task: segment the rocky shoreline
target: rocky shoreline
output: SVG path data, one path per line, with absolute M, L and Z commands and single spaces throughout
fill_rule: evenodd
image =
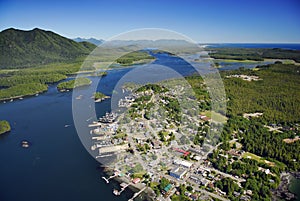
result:
M 285 172 L 281 174 L 280 179 L 281 181 L 277 189 L 276 189 L 272 191 L 274 199 L 275 200 L 282 200 L 280 199 L 289 200 L 294 200 L 296 199 L 296 195 L 290 192 L 289 189 L 290 184 L 291 180 L 292 175 L 293 176 L 298 179 L 300 178 L 300 172 Z

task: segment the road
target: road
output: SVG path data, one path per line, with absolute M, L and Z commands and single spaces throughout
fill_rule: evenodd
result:
M 221 196 L 210 192 L 203 189 L 200 189 L 198 186 L 200 185 L 196 183 L 192 180 L 190 179 L 188 179 L 188 183 L 189 182 L 195 185 L 195 186 L 192 187 L 196 190 L 194 191 L 196 191 L 200 192 L 204 194 L 206 194 L 210 196 L 218 199 L 224 201 L 231 201 L 227 199 L 226 198 L 222 197 Z

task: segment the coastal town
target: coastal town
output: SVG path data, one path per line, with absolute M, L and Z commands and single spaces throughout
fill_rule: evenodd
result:
M 96 122 L 90 125 L 94 143 L 90 149 L 98 153 L 96 158 L 106 162 L 104 166 L 109 167 L 111 176 L 103 179 L 108 183 L 110 179 L 120 180 L 120 188 L 112 190 L 116 196 L 120 195 L 126 188 L 131 186 L 139 190 L 131 200 L 144 191 L 153 200 L 234 200 L 252 200 L 256 196 L 250 179 L 255 173 L 266 180 L 266 185 L 273 187 L 280 181 L 275 163 L 270 161 L 261 159 L 254 154 L 241 150 L 242 146 L 236 137 L 236 133 L 233 133 L 233 139 L 226 143 L 213 144 L 207 136 L 213 124 L 218 125 L 218 123 L 209 117 L 191 107 L 187 108 L 178 103 L 175 97 L 186 95 L 186 90 L 180 85 L 170 89 L 161 85 L 153 84 L 148 84 L 133 90 L 132 86 L 124 89 L 129 92 L 124 98 L 120 99 L 118 105 L 120 109 L 124 108 L 123 113 L 108 112 Z M 253 118 L 258 115 L 247 114 L 244 119 Z M 192 96 L 188 96 L 190 103 L 194 100 Z M 226 165 L 228 169 L 221 170 Z M 188 112 L 190 108 L 194 113 Z M 244 169 L 247 165 L 249 170 Z M 194 126 L 191 122 L 196 122 Z

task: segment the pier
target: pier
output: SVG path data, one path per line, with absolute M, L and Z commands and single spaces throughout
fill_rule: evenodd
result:
M 111 113 L 106 112 L 106 113 L 103 117 L 99 118 L 99 121 L 102 123 L 111 123 L 115 121 L 118 116 L 115 112 L 111 112 Z
M 118 176 L 118 173 L 115 173 L 115 174 L 111 176 L 107 179 L 103 176 L 102 179 L 103 179 L 107 182 L 105 183 L 109 183 L 109 180 L 113 178 Z
M 127 201 L 133 201 L 138 195 L 144 191 L 147 187 L 145 187 L 138 192 L 134 194 L 134 196 L 130 199 Z
M 93 122 L 93 123 L 88 125 L 88 127 L 97 127 L 101 126 L 101 123 L 99 122 Z
M 122 192 L 130 185 L 132 185 L 130 183 L 126 184 L 127 183 L 121 183 L 120 186 L 122 187 L 121 190 L 122 191 L 119 191 L 115 189 L 114 189 L 113 193 L 118 196 L 121 195 Z

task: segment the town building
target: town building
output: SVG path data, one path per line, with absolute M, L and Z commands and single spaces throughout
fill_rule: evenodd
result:
M 178 166 L 176 167 L 175 167 L 171 170 L 169 174 L 171 175 L 169 176 L 171 176 L 178 179 L 182 179 L 183 177 L 187 172 L 187 170 L 179 166 Z

